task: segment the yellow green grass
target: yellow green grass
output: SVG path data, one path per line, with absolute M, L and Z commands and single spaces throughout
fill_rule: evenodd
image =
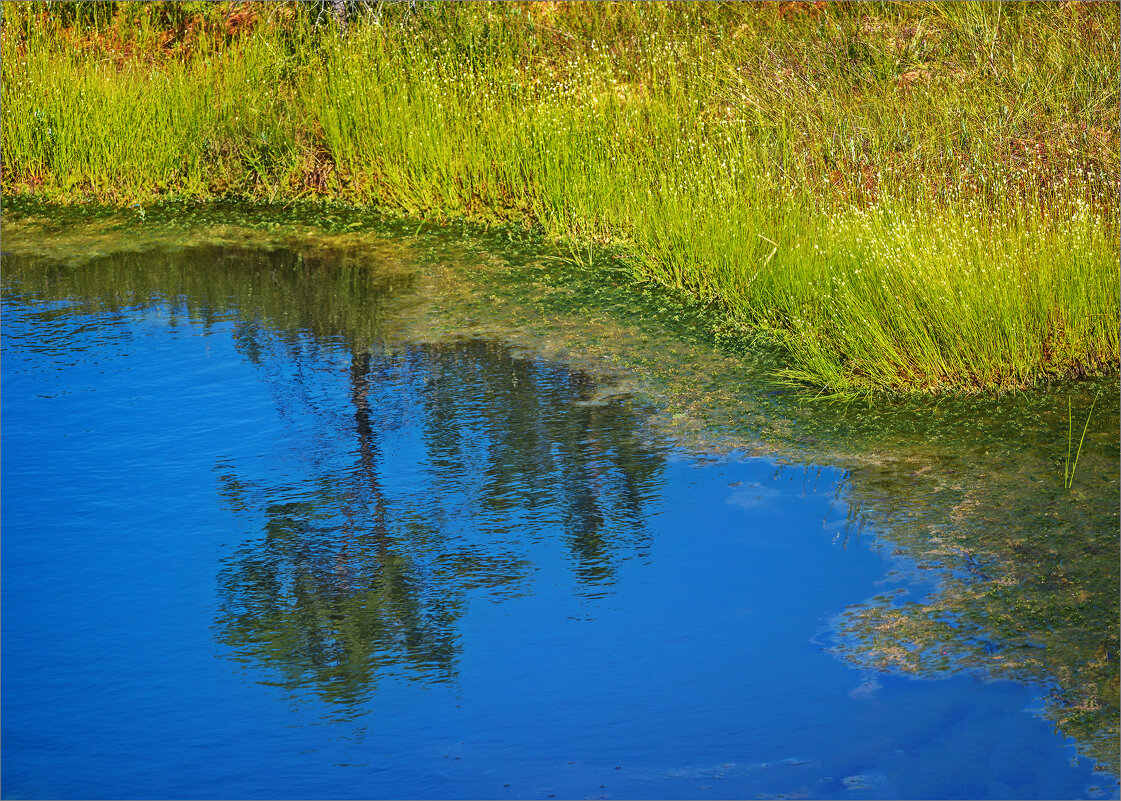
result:
M 230 197 L 277 202 L 324 198 L 417 217 L 532 226 L 580 253 L 607 251 L 631 270 L 636 281 L 652 280 L 704 299 L 742 329 L 772 335 L 788 349 L 787 378 L 832 392 L 897 391 L 949 392 L 1015 389 L 1054 379 L 1118 372 L 1118 5 L 1114 3 L 696 3 L 421 3 L 358 4 L 343 36 L 317 3 L 6 3 L 3 12 L 2 191 L 66 202 L 145 204 L 164 199 Z

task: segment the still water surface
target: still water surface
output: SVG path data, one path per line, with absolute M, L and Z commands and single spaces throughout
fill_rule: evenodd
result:
M 682 448 L 649 423 L 655 408 L 614 388 L 610 379 L 479 336 L 411 342 L 307 323 L 293 294 L 290 326 L 224 285 L 205 298 L 156 292 L 110 303 L 66 287 L 80 269 L 55 265 L 48 281 L 16 280 L 26 261 L 6 256 L 3 315 L 3 794 L 4 798 L 788 797 L 829 798 L 1116 798 L 1118 788 L 1038 715 L 1043 687 L 960 674 L 936 681 L 855 668 L 837 656 L 837 617 L 847 606 L 896 591 L 914 600 L 934 591 L 936 579 L 849 525 L 846 475 L 839 469 Z M 419 290 L 413 280 L 386 280 L 366 300 L 374 328 L 391 326 L 386 310 Z M 201 272 L 213 267 L 210 254 L 188 251 L 174 258 Z

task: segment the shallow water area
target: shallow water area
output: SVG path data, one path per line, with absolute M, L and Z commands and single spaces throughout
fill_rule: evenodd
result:
M 503 289 L 510 276 L 453 242 L 421 242 L 393 232 L 300 244 L 243 224 L 207 242 L 163 235 L 149 247 L 63 256 L 57 240 L 6 230 L 3 289 L 3 797 L 549 798 L 554 797 L 1055 798 L 1118 797 L 1118 785 L 1039 714 L 1051 686 L 1023 666 L 1004 676 L 946 645 L 957 671 L 902 670 L 854 654 L 861 629 L 838 622 L 864 603 L 878 614 L 942 597 L 956 568 L 886 528 L 909 514 L 919 530 L 923 505 L 964 504 L 951 481 L 928 485 L 937 437 L 905 450 L 882 425 L 864 460 L 842 458 L 846 446 L 820 419 L 814 431 L 776 394 L 753 409 L 774 424 L 754 441 L 736 433 L 717 408 L 681 402 L 692 381 L 656 383 L 641 375 L 643 337 L 651 349 L 717 359 L 687 338 L 640 330 L 609 305 L 556 309 L 558 303 Z M 1079 468 L 1081 492 L 1091 494 L 1111 453 L 1089 450 Z M 990 512 L 977 501 L 966 518 L 979 521 Z M 811 434 L 823 458 L 804 459 Z M 1083 522 L 1080 505 L 1054 508 Z M 575 342 L 573 314 L 589 321 Z M 613 360 L 611 339 L 630 348 Z

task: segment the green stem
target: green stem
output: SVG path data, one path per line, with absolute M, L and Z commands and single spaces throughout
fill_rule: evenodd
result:
M 1080 456 L 1084 440 L 1093 411 L 1099 396 L 1095 396 L 1095 398 L 1088 413 L 1080 439 L 1078 448 L 1075 455 L 1075 460 L 1070 472 L 1069 478 L 1066 484 L 1066 488 L 1070 488 L 1073 482 L 1074 476 Z M 1069 458 L 1069 440 L 1068 442 L 1068 460 Z

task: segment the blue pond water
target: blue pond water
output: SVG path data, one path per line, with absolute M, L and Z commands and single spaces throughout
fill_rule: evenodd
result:
M 890 556 L 844 531 L 844 499 L 835 470 L 781 467 L 762 459 L 709 458 L 676 450 L 647 429 L 644 409 L 624 399 L 603 401 L 592 377 L 512 353 L 498 341 L 358 347 L 344 338 L 270 328 L 230 300 L 212 314 L 189 313 L 180 297 L 105 309 L 25 294 L 12 284 L 3 299 L 2 793 L 5 798 L 505 798 L 585 797 L 1066 798 L 1113 792 L 1033 710 L 1041 690 L 964 676 L 929 682 L 854 671 L 829 652 L 829 621 L 846 606 L 893 588 Z

